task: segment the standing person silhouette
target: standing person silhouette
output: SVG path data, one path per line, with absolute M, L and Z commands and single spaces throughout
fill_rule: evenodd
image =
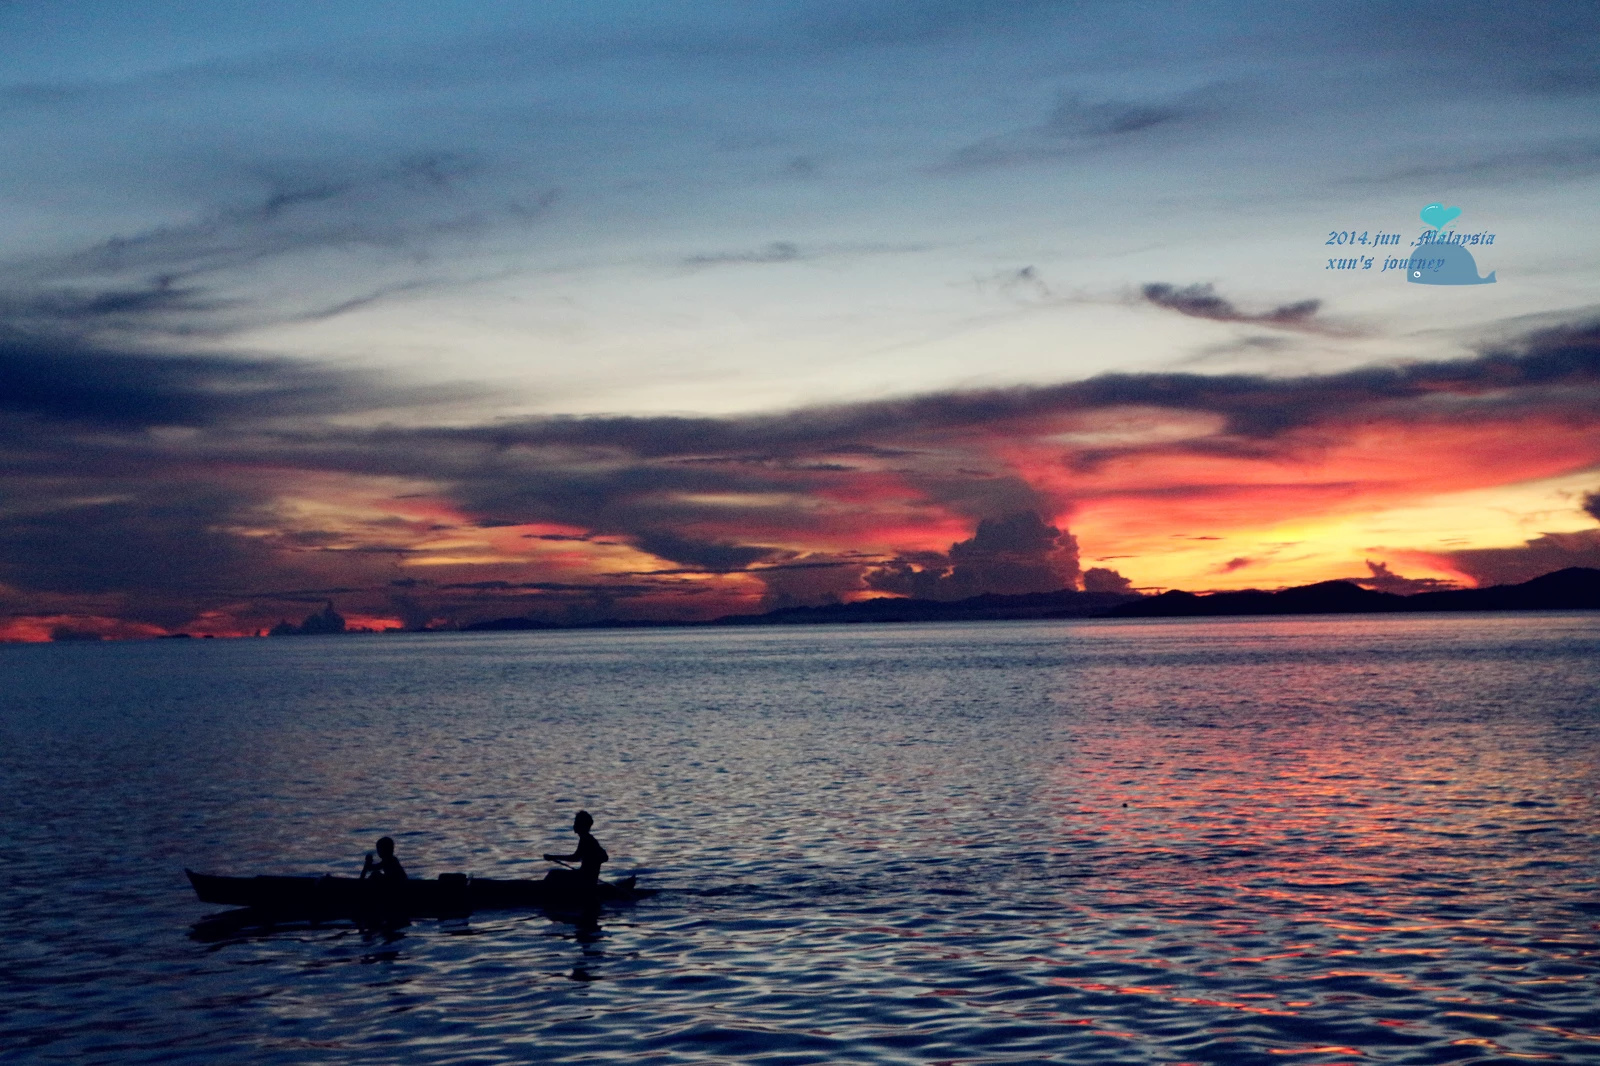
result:
M 579 837 L 577 849 L 570 855 L 543 854 L 545 861 L 560 862 L 578 861 L 580 865 L 577 870 L 551 870 L 546 877 L 546 881 L 559 884 L 563 887 L 590 887 L 598 884 L 601 865 L 609 860 L 609 855 L 590 832 L 594 820 L 587 811 L 581 810 L 574 817 L 573 830 Z

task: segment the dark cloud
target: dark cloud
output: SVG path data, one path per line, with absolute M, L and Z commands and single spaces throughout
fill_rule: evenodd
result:
M 1151 303 L 1189 316 L 1219 321 L 1277 325 L 1285 327 L 1305 327 L 1320 308 L 1321 301 L 1312 299 L 1279 306 L 1261 314 L 1245 314 L 1228 300 L 1216 295 L 1211 284 L 1196 284 L 1181 289 L 1166 283 L 1149 283 L 1142 288 L 1142 295 Z
M 1218 568 L 1218 573 L 1231 573 L 1255 563 L 1259 560 L 1248 557 L 1236 557 L 1229 560 Z
M 752 455 L 789 459 L 821 454 L 896 454 L 914 465 L 942 435 L 1026 427 L 1030 422 L 1070 413 L 1125 406 L 1218 414 L 1225 423 L 1220 435 L 1175 446 L 1217 454 L 1270 457 L 1272 439 L 1310 425 L 1366 418 L 1412 406 L 1432 419 L 1514 417 L 1537 408 L 1589 420 L 1600 389 L 1600 322 L 1545 330 L 1461 360 L 1360 368 L 1335 374 L 1284 377 L 1244 374 L 1111 374 L 1061 385 L 940 393 L 902 399 L 802 409 L 780 414 L 738 418 L 632 417 L 553 418 L 501 423 L 490 427 L 370 435 L 370 441 L 415 446 L 475 445 L 496 449 L 581 449 L 634 461 Z M 790 484 L 791 471 L 753 469 L 704 471 L 679 463 L 670 474 L 653 461 L 647 484 L 701 491 L 770 489 Z M 569 475 L 574 489 L 586 491 L 621 474 Z M 963 491 L 992 491 L 982 479 L 959 478 Z
M 28 415 L 53 422 L 80 422 L 128 428 L 236 426 L 265 418 L 316 417 L 463 398 L 476 392 L 460 388 L 399 390 L 378 384 L 373 378 L 288 359 L 224 355 L 178 354 L 101 347 L 74 339 L 9 331 L 0 325 L 0 412 Z
M 1517 547 L 1484 549 L 1466 549 L 1443 553 L 1440 558 L 1453 568 L 1468 575 L 1480 586 L 1520 583 L 1553 571 L 1570 567 L 1600 568 L 1600 528 L 1566 533 L 1546 533 Z M 1582 495 L 1581 510 L 1600 521 L 1600 490 Z
M 649 584 L 612 584 L 557 582 L 544 581 L 518 582 L 499 580 L 445 583 L 436 586 L 443 590 L 466 590 L 484 592 L 605 592 L 612 595 L 640 594 L 660 591 L 660 586 Z
M 44 321 L 57 324 L 70 323 L 78 332 L 92 332 L 107 326 L 120 326 L 164 320 L 169 316 L 183 315 L 186 322 L 197 313 L 213 312 L 232 306 L 231 302 L 209 297 L 201 286 L 179 283 L 184 279 L 165 273 L 131 285 L 98 288 L 63 286 L 0 298 L 0 318 L 11 323 Z
M 0 410 L 39 415 L 57 421 L 82 421 L 129 426 L 207 426 L 252 415 L 331 413 L 349 405 L 336 399 L 343 390 L 335 374 L 296 366 L 285 360 L 262 361 L 200 356 L 156 356 L 87 350 L 68 344 L 15 339 L 0 341 Z
M 1583 530 L 1570 533 L 1548 533 L 1511 548 L 1471 549 L 1442 553 L 1439 557 L 1452 568 L 1471 577 L 1480 586 L 1520 583 L 1550 572 L 1570 567 L 1586 567 L 1600 569 L 1600 530 Z
M 530 539 L 555 542 L 571 542 L 613 544 L 617 542 L 609 541 L 598 541 L 594 538 L 598 535 L 592 531 L 581 534 L 522 534 L 523 539 Z
M 862 590 L 866 565 L 855 559 L 805 555 L 791 563 L 764 567 L 749 572 L 761 581 L 766 589 L 758 609 L 766 611 L 792 607 L 829 605 L 842 602 L 846 593 Z
M 1078 546 L 1071 534 L 1048 524 L 1035 513 L 1025 512 L 980 521 L 972 538 L 952 544 L 947 553 L 910 553 L 866 572 L 864 580 L 868 588 L 924 599 L 954 600 L 984 593 L 1012 594 L 1077 588 L 1080 578 Z
M 772 548 L 704 540 L 680 534 L 669 530 L 659 529 L 638 533 L 634 538 L 638 547 L 651 554 L 677 563 L 688 564 L 714 570 L 740 570 L 757 561 L 768 558 L 775 553 Z
M 232 600 L 234 590 L 270 580 L 282 569 L 270 549 L 257 541 L 216 528 L 219 521 L 250 511 L 260 502 L 246 495 L 213 485 L 190 486 L 170 483 L 114 486 L 120 490 L 112 500 L 86 499 L 68 492 L 53 500 L 33 495 L 11 501 L 0 524 L 0 583 L 25 593 L 91 598 L 129 598 L 116 606 L 122 616 L 164 625 L 179 625 L 193 616 L 196 604 Z
M 1369 576 L 1346 579 L 1371 590 L 1401 595 L 1410 595 L 1422 592 L 1447 590 L 1458 586 L 1453 582 L 1430 578 L 1406 578 L 1392 571 L 1386 562 L 1365 561 L 1370 572 Z
M 1083 591 L 1094 593 L 1130 593 L 1134 591 L 1130 580 L 1114 569 L 1101 567 L 1091 567 L 1083 572 Z

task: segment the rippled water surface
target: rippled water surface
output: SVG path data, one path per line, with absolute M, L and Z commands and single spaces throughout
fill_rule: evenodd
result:
M 1596 1062 L 1600 1045 L 1600 616 L 1544 615 L 1060 623 L 454 635 L 0 647 L 0 1062 L 1285 1063 Z M 593 811 L 615 875 L 637 870 L 661 895 L 578 924 L 541 913 L 489 913 L 375 934 L 341 924 L 195 939 L 191 927 L 218 908 L 197 904 L 181 872 L 355 872 L 376 835 L 393 834 L 410 872 L 542 877 L 541 851 L 571 848 L 570 817 L 579 805 Z

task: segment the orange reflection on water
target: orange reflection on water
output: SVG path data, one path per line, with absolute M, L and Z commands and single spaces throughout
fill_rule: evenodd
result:
M 1472 1030 L 1472 1006 L 1538 1002 L 1541 1015 L 1496 1019 L 1519 1036 L 1494 1032 L 1512 1048 L 1544 1045 L 1558 1031 L 1586 1041 L 1582 992 L 1592 977 L 1593 934 L 1561 929 L 1573 913 L 1552 894 L 1592 865 L 1593 796 L 1578 796 L 1575 782 L 1593 780 L 1588 711 L 1575 703 L 1567 716 L 1527 713 L 1528 695 L 1542 685 L 1537 619 L 1523 621 L 1516 637 L 1529 643 L 1525 667 L 1510 662 L 1487 643 L 1436 655 L 1453 637 L 1447 620 L 1320 621 L 1250 621 L 1107 626 L 1072 635 L 1087 645 L 1104 642 L 1107 661 L 1077 670 L 1058 690 L 1060 757 L 1045 791 L 1058 828 L 1050 859 L 1074 873 L 1053 895 L 1064 909 L 1059 946 L 1076 957 L 1128 975 L 1056 982 L 1094 993 L 1143 994 L 1199 1012 L 1338 1015 L 1353 1027 L 1329 1032 L 1357 1046 L 1292 1044 L 1273 1053 L 1384 1057 L 1401 1041 L 1471 1038 L 1509 1058 L 1519 1056 Z M 1281 1001 L 1256 1000 L 1274 986 L 1284 989 Z
M 1269 1053 L 1280 1055 L 1318 1054 L 1350 1054 L 1360 1056 L 1366 1053 L 1358 1049 L 1336 1045 L 1327 1045 L 1302 1048 L 1268 1048 Z M 1329 1064 L 1329 1066 L 1336 1066 L 1336 1064 Z

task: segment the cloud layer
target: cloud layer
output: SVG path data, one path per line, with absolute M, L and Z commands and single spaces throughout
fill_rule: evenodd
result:
M 540 417 L 472 425 L 430 424 L 415 394 L 361 374 L 286 360 L 109 349 L 12 333 L 0 348 L 5 474 L 0 479 L 0 603 L 12 619 L 116 619 L 123 625 L 251 630 L 332 596 L 353 619 L 468 620 L 499 614 L 690 617 L 883 593 L 937 597 L 1120 584 L 1139 561 L 1080 569 L 1078 523 L 1133 540 L 1184 527 L 1213 539 L 1293 514 L 1324 518 L 1446 493 L 1560 476 L 1600 467 L 1600 325 L 1580 324 L 1541 331 L 1464 359 L 1289 378 L 1242 375 L 1120 374 L 1051 386 L 963 391 L 740 417 Z M 1485 583 L 1596 561 L 1592 536 L 1554 533 L 1523 546 L 1435 553 L 1442 566 Z M 1403 581 L 1378 562 L 1371 583 Z M 1089 545 L 1098 558 L 1120 545 Z

